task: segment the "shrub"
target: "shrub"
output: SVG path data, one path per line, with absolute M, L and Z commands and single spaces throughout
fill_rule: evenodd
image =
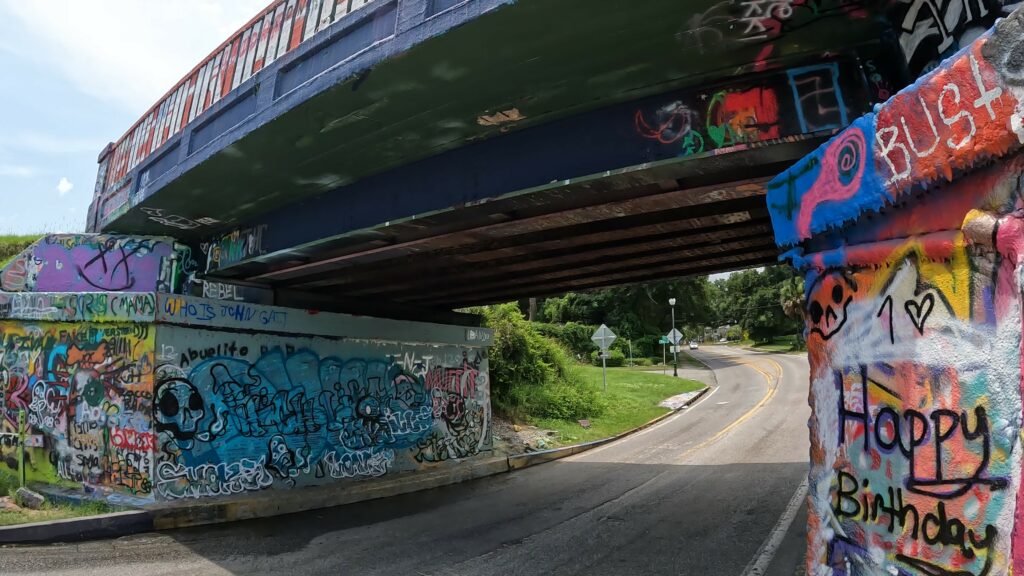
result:
M 626 361 L 626 356 L 621 351 L 614 348 L 609 349 L 609 358 L 605 361 L 605 365 L 609 367 L 620 367 L 625 365 Z M 596 366 L 602 366 L 602 360 L 600 357 L 599 351 L 596 350 L 591 353 L 591 361 Z
M 546 337 L 558 340 L 562 338 L 562 325 L 558 324 L 534 321 L 532 322 L 532 326 L 537 332 Z
M 572 420 L 597 416 L 605 409 L 604 401 L 576 369 L 566 350 L 554 341 L 541 335 L 539 330 L 525 319 L 515 303 L 488 307 L 482 310 L 487 326 L 494 330 L 494 341 L 489 353 L 489 363 L 492 405 L 495 411 L 513 419 L 525 419 L 531 417 L 552 417 Z M 545 325 L 545 330 L 554 331 L 549 325 Z
M 591 337 L 598 327 L 572 322 L 567 322 L 563 327 L 563 334 L 560 340 L 562 344 L 575 354 L 579 354 L 585 357 L 595 347 Z
M 554 418 L 571 421 L 602 415 L 606 408 L 606 404 L 604 398 L 600 396 L 596 388 L 584 384 L 582 378 L 577 373 L 576 378 L 580 384 L 570 384 L 556 385 L 545 387 L 538 403 L 534 410 L 533 416 L 544 418 Z
M 556 341 L 563 347 L 575 356 L 585 357 L 594 349 L 594 345 L 590 338 L 596 329 L 595 327 L 574 322 L 570 322 L 563 324 L 557 324 L 534 322 L 531 326 L 542 335 Z
M 19 485 L 19 479 L 15 474 L 4 470 L 0 470 L 0 497 L 7 496 L 13 496 Z

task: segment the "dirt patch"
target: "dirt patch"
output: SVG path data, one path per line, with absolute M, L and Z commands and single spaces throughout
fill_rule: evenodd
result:
M 555 440 L 558 433 L 553 430 L 546 430 L 533 426 L 518 424 L 496 417 L 492 419 L 492 431 L 494 439 L 494 450 L 504 454 L 513 455 L 555 448 Z

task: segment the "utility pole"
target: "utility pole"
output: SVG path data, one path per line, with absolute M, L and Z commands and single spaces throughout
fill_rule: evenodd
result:
M 673 376 L 678 377 L 677 365 L 678 363 L 677 359 L 678 353 L 679 342 L 678 341 L 674 343 L 673 354 Z M 675 330 L 676 328 L 674 316 L 674 307 L 676 303 L 676 298 L 670 298 L 669 303 L 671 308 L 671 312 L 672 330 Z

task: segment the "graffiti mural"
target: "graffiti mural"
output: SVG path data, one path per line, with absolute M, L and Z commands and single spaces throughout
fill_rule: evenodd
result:
M 898 0 L 894 5 L 893 21 L 898 27 L 900 45 L 912 75 L 916 76 L 935 68 L 941 60 L 950 56 L 980 36 L 1001 17 L 1005 17 L 1018 2 L 1006 0 Z
M 768 184 L 768 203 L 779 246 L 790 249 L 783 257 L 805 273 L 806 331 L 811 371 L 811 437 L 807 574 L 854 576 L 871 575 L 976 576 L 1024 572 L 1021 452 L 1023 360 L 1022 349 L 1021 266 L 1024 261 L 1024 189 L 1018 49 L 1024 22 L 1017 12 L 916 83 L 860 119 Z
M 855 96 L 854 102 L 865 103 L 864 87 L 860 85 L 860 72 L 853 63 L 834 62 L 791 69 L 782 74 L 774 74 L 755 82 L 722 87 L 716 90 L 678 93 L 650 100 L 634 111 L 633 122 L 636 134 L 653 146 L 673 150 L 681 156 L 775 140 L 785 137 L 838 129 L 847 126 L 849 118 L 860 110 L 851 109 L 850 95 Z M 886 82 L 881 74 L 877 73 L 880 82 Z
M 86 234 L 55 234 L 45 236 L 25 250 L 0 270 L 0 287 L 7 292 L 174 292 L 181 289 L 198 268 L 188 247 L 163 238 Z
M 1007 572 L 1020 466 L 1020 313 L 1012 265 L 994 267 L 992 254 L 970 255 L 961 232 L 936 233 L 884 247 L 847 248 L 848 266 L 808 271 L 808 342 L 812 365 L 812 464 L 810 478 L 810 563 L 830 569 L 830 574 L 998 574 Z
M 687 16 L 676 36 L 684 50 L 694 50 L 702 54 L 744 46 L 757 45 L 763 47 L 758 59 L 768 59 L 774 51 L 774 42 L 784 37 L 789 31 L 804 27 L 819 20 L 832 19 L 839 21 L 853 19 L 859 20 L 867 17 L 866 3 L 862 0 L 724 0 L 703 11 Z
M 213 242 L 200 246 L 207 255 L 208 271 L 226 268 L 233 264 L 264 254 L 263 237 L 266 226 L 261 225 L 233 231 L 217 238 Z
M 154 337 L 149 324 L 28 322 L 3 320 L 0 324 L 0 426 L 8 433 L 16 430 L 19 411 L 25 411 L 31 434 L 43 436 L 43 447 L 29 450 L 26 466 L 29 479 L 51 483 L 67 483 L 145 497 L 151 492 L 156 435 L 151 422 L 154 365 L 153 350 Z M 4 453 L 0 448 L 0 466 L 16 470 L 17 461 L 12 452 Z
M 769 205 L 777 241 L 783 246 L 791 246 L 868 212 L 908 200 L 917 190 L 950 181 L 959 172 L 971 169 L 976 163 L 1020 149 L 1024 138 L 1024 93 L 1016 60 L 1024 27 L 1017 13 L 999 24 L 995 36 L 988 32 L 951 59 L 852 124 L 850 128 L 768 183 Z
M 179 499 L 326 483 L 337 479 L 373 477 L 400 470 L 413 470 L 425 464 L 470 457 L 489 447 L 489 393 L 486 353 L 481 349 L 373 344 L 344 344 L 329 340 L 227 334 L 177 327 L 163 327 L 154 400 L 154 424 L 160 456 L 155 471 L 154 489 L 158 498 Z

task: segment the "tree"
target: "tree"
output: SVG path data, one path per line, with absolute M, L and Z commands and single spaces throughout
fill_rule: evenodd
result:
M 670 297 L 676 298 L 676 327 L 689 338 L 701 339 L 709 326 L 738 325 L 757 340 L 770 340 L 776 336 L 797 333 L 802 330 L 803 291 L 802 280 L 792 269 L 780 265 L 737 272 L 725 279 L 710 282 L 706 277 L 693 277 L 608 288 L 545 299 L 538 303 L 537 320 L 561 324 L 573 322 L 594 326 L 604 323 L 612 327 L 623 341 L 632 339 L 635 356 L 653 356 L 661 354 L 657 339 L 671 329 L 671 309 L 668 303 Z
M 634 354 L 638 356 L 649 356 L 660 354 L 657 342 L 659 336 L 671 330 L 671 308 L 668 303 L 669 298 L 676 298 L 675 318 L 677 327 L 707 325 L 715 321 L 708 297 L 709 282 L 706 277 L 690 277 L 678 279 L 615 287 L 580 293 L 570 293 L 558 298 L 548 298 L 541 304 L 538 319 L 555 323 L 578 322 L 590 325 L 608 324 L 613 327 L 620 338 L 632 340 L 634 345 Z
M 711 306 L 721 324 L 738 324 L 755 340 L 770 340 L 776 336 L 793 333 L 798 330 L 798 322 L 786 314 L 782 306 L 784 290 L 792 290 L 793 288 L 783 288 L 788 284 L 793 284 L 794 273 L 789 267 L 771 266 L 762 270 L 752 269 L 734 273 L 729 278 L 716 281 L 713 289 L 708 292 L 712 295 Z
M 802 276 L 796 275 L 783 283 L 780 288 L 780 304 L 786 316 L 796 321 L 802 329 L 805 324 L 805 305 L 806 301 L 803 278 Z M 804 341 L 803 329 L 797 331 L 797 338 L 799 344 L 802 348 Z

